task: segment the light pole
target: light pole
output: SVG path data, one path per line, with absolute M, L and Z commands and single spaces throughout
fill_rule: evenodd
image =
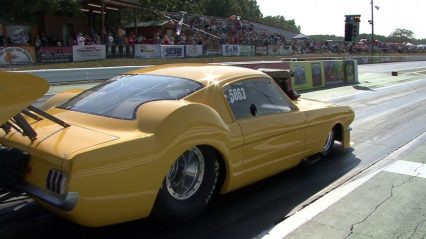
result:
M 374 6 L 374 0 L 371 0 L 371 20 L 369 20 L 369 22 L 371 25 L 372 30 L 371 39 L 371 52 L 373 56 L 374 54 L 374 9 L 375 7 L 378 11 L 379 9 L 379 7 L 378 6 Z
M 371 41 L 371 52 L 373 56 L 374 54 L 374 0 L 371 0 L 371 20 L 370 22 L 372 30 Z

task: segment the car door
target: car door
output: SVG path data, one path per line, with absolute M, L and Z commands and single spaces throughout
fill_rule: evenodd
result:
M 254 181 L 273 174 L 296 165 L 300 160 L 305 148 L 306 126 L 306 118 L 304 113 L 299 111 L 272 79 L 266 78 L 257 78 L 238 81 L 224 86 L 224 92 L 235 118 L 241 129 L 243 136 L 244 143 L 243 148 L 243 165 L 245 177 L 248 182 Z

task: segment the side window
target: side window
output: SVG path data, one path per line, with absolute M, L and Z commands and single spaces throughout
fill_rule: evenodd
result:
M 290 104 L 282 91 L 269 79 L 252 79 L 248 80 L 244 80 L 232 83 L 224 87 L 224 94 L 237 120 L 240 119 L 258 116 L 291 111 L 292 109 Z

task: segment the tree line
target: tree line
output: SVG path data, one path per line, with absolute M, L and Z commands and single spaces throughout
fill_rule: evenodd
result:
M 383 43 L 406 43 L 408 42 L 414 44 L 424 44 L 426 43 L 426 39 L 416 39 L 415 36 L 414 32 L 410 30 L 401 28 L 397 28 L 388 36 L 374 34 L 374 39 L 379 41 Z M 336 41 L 344 41 L 344 37 L 340 36 L 332 35 L 311 35 L 310 38 L 311 39 L 315 41 L 325 41 L 329 40 Z M 371 34 L 363 33 L 358 35 L 358 39 L 367 39 L 369 42 L 371 39 Z
M 158 19 L 162 17 L 161 12 L 185 12 L 192 15 L 201 15 L 222 17 L 226 18 L 233 15 L 240 16 L 241 19 L 269 25 L 290 31 L 300 33 L 301 27 L 297 25 L 294 20 L 288 20 L 283 16 L 270 16 L 264 17 L 260 10 L 256 0 L 177 0 L 173 1 L 167 0 L 139 0 L 139 7 L 136 13 L 139 21 Z M 85 14 L 80 11 L 83 1 L 79 0 L 34 0 L 30 1 L 24 0 L 0 0 L 0 20 L 19 22 L 36 22 L 44 15 L 56 15 L 73 17 L 74 16 L 82 16 Z M 123 9 L 124 12 L 131 12 L 131 14 L 121 14 L 122 17 L 132 16 L 135 12 L 128 9 Z

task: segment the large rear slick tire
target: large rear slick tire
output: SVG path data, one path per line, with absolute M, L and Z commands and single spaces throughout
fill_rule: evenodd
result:
M 169 170 L 163 181 L 162 186 L 158 194 L 152 213 L 155 219 L 166 224 L 183 222 L 193 218 L 198 215 L 201 214 L 211 199 L 217 186 L 219 177 L 219 163 L 217 159 L 217 153 L 211 148 L 204 146 L 195 146 L 185 151 L 182 155 L 179 156 Z

